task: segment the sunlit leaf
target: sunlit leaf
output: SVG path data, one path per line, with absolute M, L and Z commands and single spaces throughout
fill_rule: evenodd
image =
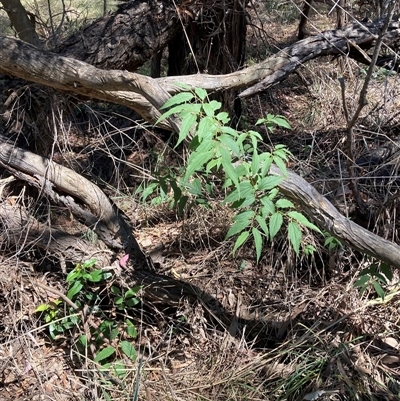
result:
M 244 244 L 244 243 L 248 238 L 250 233 L 247 231 L 245 231 L 240 234 L 235 243 L 233 250 L 233 254 L 235 254 L 236 250 L 242 245 Z
M 270 217 L 269 226 L 270 236 L 271 242 L 275 236 L 279 231 L 281 228 L 283 221 L 283 217 L 281 213 L 275 213 Z
M 295 211 L 291 211 L 286 214 L 289 216 L 289 217 L 295 220 L 302 225 L 311 229 L 322 234 L 321 230 L 316 226 L 309 221 L 302 213 Z
M 258 263 L 260 259 L 261 255 L 263 241 L 262 238 L 260 231 L 257 228 L 253 227 L 252 229 L 252 233 L 254 240 L 256 250 L 257 262 Z
M 121 341 L 120 344 L 121 349 L 127 357 L 131 359 L 133 362 L 135 361 L 137 357 L 137 353 L 135 348 L 134 347 L 131 342 L 127 341 Z
M 108 358 L 115 353 L 115 348 L 111 346 L 108 346 L 97 353 L 96 357 L 94 359 L 95 362 L 100 362 Z
M 190 101 L 194 98 L 194 94 L 190 92 L 181 92 L 173 96 L 165 102 L 165 104 L 160 108 L 163 109 L 167 109 L 173 106 Z
M 302 234 L 301 230 L 299 226 L 296 222 L 289 222 L 288 227 L 288 236 L 294 250 L 297 255 L 299 255 L 302 236 Z

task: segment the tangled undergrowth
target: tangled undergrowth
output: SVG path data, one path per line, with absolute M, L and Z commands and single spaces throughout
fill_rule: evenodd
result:
M 355 286 L 361 270 L 372 266 L 368 258 L 332 242 L 332 249 L 324 245 L 320 236 L 308 233 L 307 241 L 314 243 L 316 254 L 297 257 L 285 236 L 276 236 L 272 244 L 264 245 L 259 264 L 251 243 L 232 256 L 233 243 L 224 240 L 233 211 L 215 200 L 208 209 L 198 205 L 181 219 L 166 205 L 142 205 L 133 194 L 162 152 L 167 163 L 178 165 L 181 155 L 169 149 L 149 127 L 135 125 L 133 115 L 123 115 L 125 110 L 109 110 L 98 104 L 90 105 L 68 100 L 76 120 L 67 122 L 63 113 L 53 115 L 58 127 L 64 127 L 53 149 L 44 143 L 55 160 L 96 178 L 133 223 L 138 241 L 152 260 L 154 270 L 142 271 L 121 257 L 102 284 L 94 280 L 83 283 L 87 293 L 95 294 L 94 304 L 82 299 L 92 310 L 61 332 L 48 331 L 56 319 L 74 315 L 60 294 L 68 294 L 69 286 L 54 260 L 23 247 L 7 252 L 7 233 L 2 233 L 3 248 L 0 275 L 0 399 L 5 400 L 194 400 L 397 400 L 400 396 L 400 296 L 397 273 L 384 287 L 386 294 L 382 300 L 371 285 L 362 295 Z M 356 99 L 364 74 L 360 65 L 318 60 L 303 67 L 297 75 L 245 104 L 247 120 L 241 123 L 250 126 L 267 111 L 285 115 L 294 127 L 292 132 L 263 133 L 266 144 L 284 142 L 296 157 L 289 167 L 300 173 L 349 217 L 382 236 L 398 243 L 397 160 L 399 125 L 398 77 L 377 71 L 370 88 L 370 103 L 357 129 L 356 157 L 369 162 L 359 168 L 360 191 L 371 213 L 358 216 L 347 182 L 344 121 L 338 75 L 345 75 L 349 101 Z M 80 233 L 65 210 L 50 209 L 52 224 L 65 227 L 72 233 Z M 7 192 L 7 181 L 2 181 L 2 202 L 20 202 L 29 190 L 21 184 L 19 193 Z M 111 338 L 94 338 L 94 332 L 105 320 L 122 325 L 104 328 Z M 17 135 L 19 124 L 33 128 L 25 107 L 12 127 Z M 277 32 L 270 20 L 267 28 L 285 36 L 276 40 L 277 44 L 288 41 L 295 26 Z M 390 143 L 389 157 L 374 164 L 375 152 Z M 29 196 L 34 212 L 46 221 L 50 211 L 35 208 L 35 192 Z M 42 304 L 59 313 L 48 320 L 37 312 Z M 33 88 L 34 98 L 43 99 L 41 89 Z M 132 326 L 127 336 L 127 318 Z M 135 349 L 123 348 L 128 341 Z M 20 92 L 20 102 L 28 101 Z M 106 365 L 117 361 L 120 367 Z

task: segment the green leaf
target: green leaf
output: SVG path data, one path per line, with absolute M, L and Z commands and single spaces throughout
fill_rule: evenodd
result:
M 272 241 L 275 236 L 279 231 L 281 228 L 283 221 L 283 217 L 281 213 L 274 213 L 270 218 L 269 224 L 270 240 Z
M 202 88 L 195 88 L 195 92 L 198 98 L 202 101 L 204 101 L 207 97 L 207 91 Z
M 288 227 L 288 236 L 291 243 L 296 254 L 297 255 L 299 255 L 300 250 L 300 246 L 302 237 L 302 233 L 300 228 L 298 224 L 292 221 L 293 222 L 289 222 Z
M 227 125 L 229 123 L 230 119 L 228 113 L 224 112 L 221 112 L 217 114 L 216 117 L 221 123 Z M 234 136 L 237 136 L 237 134 L 235 130 L 232 131 L 234 131 L 236 135 Z
M 181 92 L 168 99 L 167 102 L 161 107 L 162 111 L 163 109 L 167 109 L 173 106 L 183 103 L 191 101 L 194 97 L 194 94 L 190 92 Z
M 203 104 L 203 109 L 207 116 L 210 117 L 214 117 L 215 113 L 215 111 L 219 110 L 221 107 L 221 103 L 215 100 L 212 100 L 211 102 Z
M 200 120 L 200 121 L 197 127 L 197 135 L 199 138 L 200 143 L 204 138 L 211 138 L 215 135 L 216 125 L 214 119 L 210 117 L 205 117 Z
M 137 357 L 137 353 L 134 347 L 131 342 L 127 341 L 121 341 L 120 344 L 121 349 L 125 355 L 129 358 L 134 362 L 135 361 Z
M 82 277 L 82 272 L 78 269 L 75 268 L 68 274 L 66 278 L 66 282 L 71 282 L 76 280 L 76 278 L 81 277 Z
M 287 176 L 287 169 L 284 161 L 279 157 L 275 155 L 273 155 L 273 160 L 274 162 L 280 170 L 284 176 Z
M 232 160 L 231 155 L 229 151 L 223 147 L 220 147 L 221 157 L 222 166 L 224 169 L 226 174 L 232 181 L 236 186 L 239 186 L 238 175 L 237 177 L 235 169 L 232 163 Z M 239 192 L 241 192 L 241 187 L 240 185 Z
M 71 300 L 73 299 L 76 294 L 78 294 L 83 287 L 83 286 L 82 282 L 78 281 L 75 281 L 72 286 L 73 287 L 70 287 L 67 293 L 67 297 Z
M 231 136 L 226 134 L 221 134 L 218 139 L 221 143 L 222 144 L 230 151 L 235 155 L 238 156 L 240 155 L 240 151 L 239 147 L 236 142 Z
M 36 308 L 35 312 L 41 312 L 48 311 L 46 310 L 52 309 L 50 305 L 48 304 L 41 304 Z
M 385 292 L 379 283 L 379 282 L 374 280 L 372 283 L 375 290 L 379 297 L 381 297 L 383 301 L 385 297 Z
M 276 207 L 282 209 L 289 208 L 293 208 L 295 207 L 293 203 L 290 200 L 286 199 L 278 199 L 275 204 Z
M 92 282 L 99 282 L 104 280 L 104 271 L 100 269 L 90 272 L 88 279 L 88 280 Z
M 317 232 L 322 234 L 321 230 L 316 226 L 309 221 L 303 214 L 296 211 L 291 211 L 287 213 L 287 216 L 295 220 L 302 225 L 311 229 Z
M 285 117 L 281 116 L 273 116 L 273 117 L 270 121 L 274 123 L 276 125 L 284 128 L 291 129 L 292 129 L 290 125 L 286 119 Z
M 244 220 L 235 221 L 233 225 L 229 228 L 228 232 L 226 235 L 226 239 L 227 239 L 241 232 L 251 224 L 251 219 L 242 219 Z
M 254 152 L 252 158 L 251 168 L 253 175 L 257 174 L 259 170 L 260 166 L 260 157 L 258 153 L 257 154 L 257 150 L 255 147 Z
M 202 184 L 200 180 L 200 179 L 197 178 L 193 180 L 193 181 L 185 183 L 185 186 L 190 194 L 197 196 L 201 195 L 202 191 Z
M 189 199 L 190 198 L 186 195 L 183 195 L 179 200 L 177 205 L 178 207 L 178 212 L 179 216 L 182 216 L 186 205 Z
M 92 258 L 88 260 L 83 263 L 82 266 L 83 269 L 88 269 L 93 267 L 96 263 L 97 262 L 96 259 Z
M 196 122 L 197 120 L 197 115 L 190 113 L 188 113 L 182 118 L 179 135 L 178 140 L 174 148 L 176 148 L 182 141 L 186 139 L 188 134 Z
M 224 199 L 224 203 L 232 203 L 240 199 L 240 194 L 238 189 L 236 188 Z
M 260 201 L 263 206 L 262 211 L 262 216 L 265 218 L 274 213 L 275 213 L 275 204 L 270 200 L 268 196 L 265 196 L 261 198 Z
M 361 275 L 360 277 L 354 284 L 355 287 L 363 287 L 369 283 L 370 277 L 369 275 L 365 274 L 366 275 Z
M 256 220 L 263 231 L 266 237 L 269 238 L 269 230 L 265 220 L 262 216 L 258 215 L 256 216 Z
M 127 298 L 129 299 L 125 299 L 124 303 L 126 307 L 129 306 L 129 307 L 133 307 L 137 305 L 140 301 L 138 298 Z
M 125 330 L 128 336 L 129 336 L 132 338 L 136 338 L 137 336 L 137 332 L 136 328 L 132 322 L 128 319 L 125 320 L 126 325 L 126 329 Z
M 262 242 L 262 237 L 260 232 L 257 228 L 253 227 L 252 229 L 252 233 L 254 240 L 256 250 L 257 262 L 258 263 L 260 259 L 261 255 L 263 240 Z
M 263 178 L 259 181 L 257 186 L 260 191 L 270 190 L 276 187 L 283 181 L 283 177 L 279 176 L 268 176 Z
M 94 359 L 95 362 L 100 362 L 108 358 L 116 352 L 115 348 L 111 346 L 108 346 L 100 351 L 96 356 Z
M 382 273 L 386 276 L 388 281 L 391 281 L 393 278 L 393 272 L 390 266 L 387 264 L 383 262 L 380 265 L 380 269 Z
M 117 287 L 115 286 L 111 286 L 110 290 L 112 294 L 116 295 L 120 295 L 122 294 L 121 290 Z
M 214 154 L 214 150 L 211 150 L 207 152 L 195 152 L 190 155 L 187 165 L 187 168 L 186 173 L 184 179 L 186 180 L 193 175 L 194 172 L 199 170 L 212 158 Z
M 236 250 L 242 245 L 244 244 L 244 243 L 248 238 L 250 233 L 247 231 L 245 231 L 240 234 L 235 243 L 233 250 L 233 254 L 235 254 Z

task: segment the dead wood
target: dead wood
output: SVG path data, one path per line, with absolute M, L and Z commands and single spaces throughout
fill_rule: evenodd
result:
M 2 243 L 18 249 L 28 251 L 32 249 L 38 249 L 42 250 L 44 254 L 50 255 L 54 258 L 59 261 L 62 267 L 68 262 L 75 264 L 80 263 L 91 258 L 95 258 L 100 266 L 108 266 L 111 262 L 111 254 L 100 240 L 96 245 L 80 237 L 71 235 L 64 231 L 59 229 L 55 229 L 36 220 L 32 215 L 28 214 L 27 210 L 20 205 L 10 203 L 6 200 L 0 204 L 0 238 Z
M 123 216 L 104 193 L 94 184 L 69 168 L 60 165 L 50 160 L 28 151 L 16 147 L 12 144 L 5 142 L 0 142 L 0 164 L 14 174 L 23 173 L 27 176 L 21 178 L 40 189 L 41 193 L 64 205 L 81 221 L 98 234 L 101 239 L 112 249 L 130 253 L 135 259 L 137 263 L 145 263 L 145 258 L 132 234 L 132 228 Z
M 326 230 L 333 236 L 354 249 L 383 261 L 396 268 L 400 268 L 400 246 L 384 239 L 363 228 L 345 217 L 323 196 L 305 180 L 298 175 L 289 171 L 287 177 L 279 186 L 280 192 L 300 206 L 300 210 L 323 231 Z M 277 175 L 281 175 L 280 171 L 277 167 L 271 166 L 271 173 Z
M 360 49 L 364 52 L 373 47 L 385 20 L 381 19 L 372 23 L 356 23 L 348 25 L 342 29 L 326 31 L 298 42 L 282 50 L 275 55 L 253 66 L 229 74 L 221 75 L 198 74 L 154 79 L 137 74 L 117 70 L 107 71 L 101 70 L 81 61 L 62 57 L 50 52 L 45 52 L 14 38 L 0 37 L 0 72 L 59 89 L 76 93 L 89 97 L 129 106 L 149 122 L 154 123 L 159 116 L 159 107 L 164 103 L 168 95 L 183 90 L 175 84 L 182 83 L 195 87 L 201 87 L 210 91 L 222 91 L 230 89 L 246 89 L 240 93 L 239 97 L 248 97 L 265 90 L 283 80 L 300 66 L 310 60 L 321 56 L 332 55 L 354 55 L 361 61 L 366 61 L 365 57 L 360 57 Z M 390 22 L 384 41 L 387 46 L 399 47 L 400 39 L 399 20 Z M 179 126 L 170 120 L 170 128 L 177 130 Z M 388 56 L 383 60 L 388 64 Z
M 182 27 L 173 2 L 156 0 L 135 0 L 120 5 L 117 11 L 106 15 L 75 33 L 61 44 L 55 51 L 60 55 L 84 61 L 99 68 L 106 69 L 119 69 L 133 71 L 142 65 L 154 55 L 161 51 Z M 191 3 L 186 2 L 185 8 Z

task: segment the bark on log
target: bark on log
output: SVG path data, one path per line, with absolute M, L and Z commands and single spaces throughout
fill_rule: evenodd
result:
M 115 13 L 108 14 L 74 34 L 63 43 L 56 52 L 61 55 L 83 61 L 103 69 L 120 69 L 133 71 L 143 64 L 155 54 L 162 50 L 178 31 L 182 29 L 173 2 L 161 0 L 134 0 L 122 4 Z
M 223 91 L 229 89 L 246 89 L 238 96 L 247 97 L 263 91 L 283 80 L 300 66 L 310 60 L 322 56 L 343 54 L 352 56 L 367 62 L 358 49 L 365 51 L 373 47 L 376 39 L 384 23 L 384 18 L 372 23 L 363 24 L 359 23 L 349 25 L 342 29 L 327 31 L 300 41 L 258 64 L 230 74 L 218 75 L 198 74 L 194 75 L 154 79 L 136 74 L 120 71 L 103 71 L 83 62 L 58 56 L 49 52 L 44 52 L 14 38 L 0 37 L 0 73 L 8 74 L 41 84 L 95 98 L 129 106 L 152 124 L 159 118 L 159 107 L 168 97 L 168 93 L 172 94 L 182 90 L 176 83 L 182 83 L 195 87 L 201 87 L 210 91 Z M 390 47 L 400 47 L 400 25 L 398 20 L 390 22 L 385 38 L 385 44 Z M 177 130 L 177 124 L 170 119 L 170 128 Z M 387 56 L 377 63 L 387 62 Z M 164 128 L 169 127 L 165 123 Z
M 82 262 L 91 258 L 95 258 L 100 266 L 104 267 L 110 265 L 111 261 L 110 253 L 100 242 L 97 246 L 88 241 L 69 234 L 64 231 L 52 228 L 44 224 L 39 222 L 33 217 L 21 206 L 17 204 L 12 205 L 6 201 L 0 204 L 0 241 L 18 249 L 28 251 L 31 249 L 40 249 L 45 253 L 60 261 L 62 267 L 67 263 L 77 264 Z
M 132 228 L 109 199 L 96 185 L 70 169 L 33 153 L 16 147 L 12 144 L 5 142 L 0 142 L 0 164 L 12 173 L 14 169 L 30 176 L 26 181 L 35 181 L 44 194 L 50 194 L 54 200 L 53 186 L 58 194 L 66 194 L 71 196 L 58 196 L 57 200 L 61 202 L 77 215 L 77 217 L 95 231 L 99 236 L 110 248 L 130 253 L 138 264 L 146 263 L 146 259 L 132 234 Z M 88 210 L 78 204 L 77 199 L 89 208 Z
M 296 203 L 300 205 L 300 210 L 321 229 L 327 231 L 336 238 L 352 248 L 381 260 L 400 270 L 400 246 L 392 242 L 386 240 L 376 235 L 344 217 L 332 204 L 305 180 L 298 175 L 289 171 L 287 177 L 279 186 L 281 193 Z M 275 166 L 272 166 L 270 172 L 275 175 L 282 175 L 281 171 Z

